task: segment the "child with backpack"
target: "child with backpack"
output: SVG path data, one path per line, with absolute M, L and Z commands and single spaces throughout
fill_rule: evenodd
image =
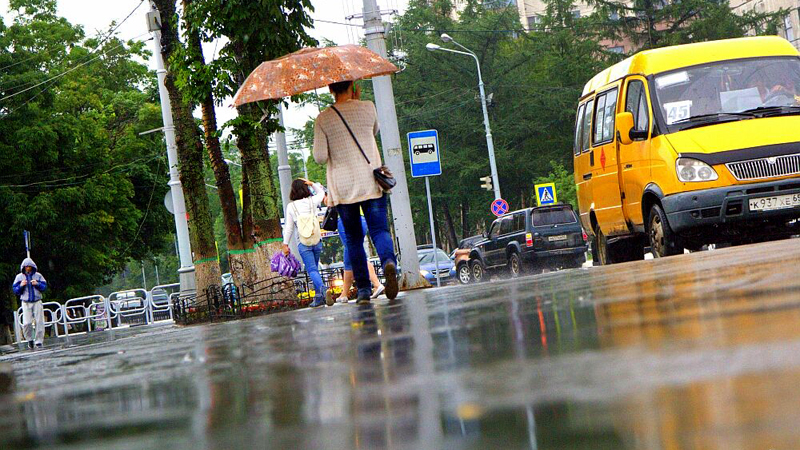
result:
M 317 214 L 317 209 L 324 200 L 326 195 L 324 188 L 320 183 L 316 183 L 303 179 L 295 179 L 292 183 L 290 195 L 291 202 L 287 205 L 283 233 L 283 253 L 289 255 L 289 244 L 296 228 L 298 233 L 298 249 L 306 270 L 314 285 L 316 296 L 310 307 L 318 307 L 327 303 L 330 307 L 333 303 L 333 298 L 327 295 L 327 289 L 324 284 L 318 268 L 322 247 L 320 223 Z

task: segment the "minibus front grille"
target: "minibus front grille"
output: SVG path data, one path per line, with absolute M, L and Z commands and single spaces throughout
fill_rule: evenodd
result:
M 752 160 L 731 163 L 727 163 L 726 166 L 736 179 L 740 181 L 753 180 L 786 176 L 800 174 L 800 154 L 794 154 L 782 156 L 761 158 Z

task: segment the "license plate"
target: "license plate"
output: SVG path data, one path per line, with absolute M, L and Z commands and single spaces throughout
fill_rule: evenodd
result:
M 550 236 L 549 239 L 550 242 L 560 241 L 564 241 L 568 238 L 567 237 L 566 235 L 559 235 L 557 236 Z
M 800 194 L 788 194 L 786 195 L 764 197 L 749 199 L 749 211 L 766 211 L 790 208 L 800 206 Z

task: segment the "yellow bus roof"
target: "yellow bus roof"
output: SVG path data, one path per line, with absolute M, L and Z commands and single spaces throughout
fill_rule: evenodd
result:
M 798 51 L 785 39 L 775 36 L 751 37 L 713 41 L 674 46 L 642 51 L 604 70 L 596 75 L 585 85 L 582 97 L 630 74 L 649 75 L 711 62 L 757 57 L 766 56 L 798 56 Z

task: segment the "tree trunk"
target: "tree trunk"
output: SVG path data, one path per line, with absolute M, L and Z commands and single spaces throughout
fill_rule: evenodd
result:
M 203 98 L 201 103 L 203 127 L 206 147 L 215 178 L 226 232 L 227 247 L 229 252 L 230 269 L 236 285 L 241 285 L 246 279 L 244 272 L 246 264 L 242 259 L 246 259 L 242 234 L 242 228 L 239 221 L 235 193 L 232 185 L 228 166 L 224 159 L 217 133 L 217 123 L 214 106 L 214 101 L 210 84 L 204 83 L 200 87 L 203 91 Z M 198 63 L 203 67 L 205 64 L 200 37 L 197 30 L 192 30 L 189 24 L 184 20 L 186 29 L 191 31 L 187 32 L 189 53 L 192 58 L 191 63 Z M 193 0 L 183 0 L 183 6 L 184 12 L 188 9 Z
M 441 204 L 444 214 L 446 226 L 447 227 L 446 234 L 448 240 L 450 245 L 450 250 L 454 249 L 458 247 L 458 240 L 456 234 L 454 222 L 452 216 L 450 212 L 448 203 L 445 201 Z
M 179 44 L 175 10 L 175 0 L 155 0 L 156 6 L 161 13 L 162 22 L 161 31 L 161 50 L 167 70 L 165 84 L 170 98 L 175 130 L 181 182 L 185 196 L 189 223 L 189 231 L 195 269 L 195 277 L 198 296 L 202 295 L 211 284 L 220 285 L 220 271 L 217 255 L 212 223 L 203 173 L 203 145 L 193 119 L 190 105 L 176 86 L 175 75 L 169 68 L 170 58 Z
M 265 132 L 252 126 L 260 117 L 258 110 L 254 105 L 243 105 L 237 109 L 240 115 L 249 118 L 251 123 L 241 123 L 235 127 L 234 132 L 237 136 L 237 144 L 241 153 L 244 170 L 246 174 L 249 218 L 252 229 L 255 264 L 258 275 L 258 282 L 254 290 L 275 299 L 289 300 L 295 298 L 293 284 L 270 270 L 270 262 L 272 255 L 280 249 L 282 244 L 282 232 L 280 224 L 281 215 L 271 174 L 271 170 L 266 149 L 267 143 Z

